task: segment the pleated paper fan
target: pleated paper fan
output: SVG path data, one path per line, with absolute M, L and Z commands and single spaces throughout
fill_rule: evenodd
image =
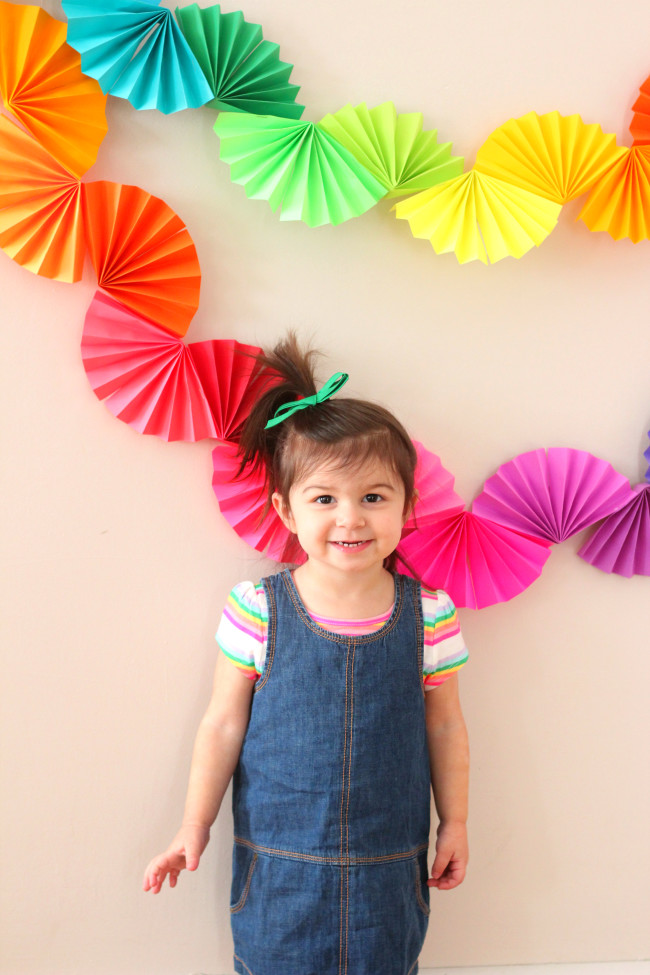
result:
M 398 219 L 407 219 L 414 237 L 429 239 L 437 255 L 453 251 L 461 264 L 474 260 L 493 263 L 507 256 L 520 257 L 542 242 L 555 227 L 561 207 L 545 198 L 499 179 L 472 170 L 398 203 L 394 208 Z
M 403 538 L 398 548 L 398 556 L 404 557 L 406 568 L 411 567 L 428 587 L 445 589 L 459 607 L 480 608 L 512 599 L 538 578 L 550 553 L 548 543 L 519 534 L 505 527 L 491 522 L 467 510 L 426 527 Z
M 422 132 L 423 118 L 420 113 L 398 114 L 393 102 L 387 102 L 369 110 L 365 103 L 354 107 L 350 104 L 333 114 L 326 115 L 318 124 L 321 129 L 327 132 L 351 153 L 388 191 L 388 198 L 401 196 L 422 190 L 461 174 L 463 170 L 463 158 L 451 156 L 451 143 L 437 143 L 437 130 Z
M 301 220 L 312 226 L 341 223 L 366 211 L 385 195 L 385 189 L 349 152 L 313 123 L 262 116 L 221 112 L 214 127 L 221 140 L 220 157 L 231 166 L 231 180 L 244 186 L 248 197 L 267 200 L 274 211 L 281 207 L 281 220 Z
M 579 115 L 563 116 L 556 111 L 541 115 L 531 112 L 518 119 L 511 119 L 493 132 L 477 153 L 475 170 L 505 180 L 557 203 L 562 204 L 586 192 L 620 157 L 623 151 L 617 144 L 614 134 L 604 134 L 599 124 L 585 124 Z
M 70 283 L 82 278 L 85 247 L 79 180 L 67 171 L 28 134 L 4 116 L 0 116 L 0 246 L 13 260 L 35 274 Z
M 94 164 L 99 147 L 107 131 L 105 109 L 106 99 L 95 80 L 87 78 L 82 74 L 79 54 L 66 44 L 66 26 L 51 17 L 39 7 L 0 2 L 0 94 L 6 107 L 52 156 L 75 176 L 81 176 Z
M 170 10 L 159 7 L 159 0 L 105 0 L 101 4 L 90 0 L 61 0 L 68 19 L 68 41 L 81 55 L 82 71 L 98 80 L 103 92 L 127 99 L 137 109 L 158 109 L 166 114 L 203 105 L 213 96 L 200 68 Z
M 299 119 L 305 107 L 294 102 L 300 87 L 288 81 L 294 66 L 279 60 L 279 46 L 262 38 L 262 26 L 245 21 L 242 12 L 222 13 L 219 3 L 202 9 L 195 3 L 189 6 L 176 9 L 176 17 L 187 42 L 201 68 L 214 96 L 207 106 L 221 110 L 234 111 Z
M 633 145 L 646 145 L 650 144 L 650 75 L 641 86 L 639 96 L 632 107 L 634 113 L 632 121 L 630 125 L 630 132 L 633 137 Z
M 649 465 L 650 465 L 650 446 L 648 446 L 644 452 L 643 455 Z M 650 483 L 650 466 L 649 466 L 645 474 L 645 480 Z M 649 430 L 648 435 L 650 439 L 650 432 Z
M 549 448 L 522 453 L 502 466 L 486 481 L 483 490 L 474 501 L 471 509 L 475 514 L 520 532 L 554 543 L 559 543 L 620 508 L 631 499 L 630 483 L 608 463 L 585 451 L 565 448 Z
M 162 328 L 180 335 L 185 333 L 198 307 L 201 275 L 195 248 L 187 228 L 167 204 L 138 187 L 103 181 L 83 184 L 84 213 L 89 251 L 100 287 L 137 313 L 149 319 Z
M 418 495 L 413 513 L 404 525 L 403 535 L 424 527 L 465 508 L 464 500 L 454 491 L 454 476 L 444 468 L 438 456 L 424 447 L 420 442 L 413 441 L 418 457 L 415 473 L 415 485 Z
M 97 291 L 86 316 L 81 346 L 83 363 L 91 385 L 97 395 L 115 416 L 141 433 L 155 435 L 166 441 L 195 441 L 206 438 L 227 439 L 235 436 L 255 400 L 266 385 L 261 383 L 252 357 L 260 353 L 261 349 L 231 340 L 214 340 L 187 345 L 104 294 Z
M 605 572 L 618 574 L 628 578 L 634 575 L 650 576 L 650 484 L 643 483 L 634 487 L 632 500 L 623 508 L 605 519 L 578 553 L 586 561 Z
M 650 145 L 637 145 L 625 149 L 622 157 L 593 187 L 579 216 L 591 231 L 607 231 L 616 241 L 628 236 L 635 244 L 644 239 L 650 239 Z
M 220 443 L 213 451 L 213 475 L 212 484 L 222 514 L 241 538 L 258 551 L 266 553 L 268 557 L 283 563 L 303 563 L 305 555 L 295 536 L 288 531 L 273 508 L 262 518 L 266 497 L 266 491 L 262 474 L 249 468 L 241 477 L 235 477 L 239 464 L 236 444 Z

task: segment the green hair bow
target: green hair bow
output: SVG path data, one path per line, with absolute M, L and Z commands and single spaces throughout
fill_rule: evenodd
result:
M 295 413 L 310 406 L 318 405 L 328 400 L 348 381 L 349 375 L 345 373 L 339 372 L 333 375 L 316 394 L 294 401 L 286 403 L 279 407 L 272 418 L 265 424 L 265 430 L 282 422 Z

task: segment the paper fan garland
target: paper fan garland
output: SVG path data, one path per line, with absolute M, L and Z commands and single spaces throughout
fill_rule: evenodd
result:
M 549 543 L 522 535 L 467 511 L 463 511 L 426 527 L 403 538 L 397 550 L 407 569 L 411 567 L 428 587 L 447 591 L 457 606 L 478 609 L 511 599 L 525 589 L 538 578 L 550 553 Z
M 408 220 L 413 235 L 430 241 L 436 253 L 441 254 L 453 251 L 461 264 L 474 260 L 493 263 L 507 256 L 521 257 L 534 246 L 538 246 L 556 225 L 561 206 L 512 184 L 473 170 L 400 202 L 394 207 L 397 218 Z
M 54 158 L 73 175 L 80 177 L 94 164 L 99 147 L 107 131 L 105 110 L 106 98 L 95 81 L 82 75 L 79 54 L 66 44 L 66 27 L 49 16 L 39 7 L 0 2 L 0 94 L 6 107 Z
M 556 111 L 541 116 L 533 112 L 517 119 L 511 119 L 493 132 L 477 153 L 475 167 L 477 171 L 505 180 L 557 203 L 562 204 L 586 192 L 621 156 L 625 150 L 617 146 L 615 136 L 604 134 L 599 124 L 585 124 L 579 115 L 563 116 Z
M 242 12 L 222 13 L 219 3 L 202 9 L 195 3 L 189 6 L 176 9 L 176 16 L 181 29 L 211 89 L 213 97 L 207 106 L 220 110 L 237 111 L 299 119 L 305 107 L 294 102 L 300 87 L 289 82 L 293 66 L 279 60 L 279 45 L 263 39 L 261 26 L 245 21 Z
M 89 251 L 97 276 L 99 286 L 129 308 L 167 330 L 179 335 L 185 334 L 198 307 L 201 275 L 195 247 L 185 225 L 165 202 L 137 187 L 103 181 L 83 184 L 84 212 Z
M 170 10 L 159 7 L 159 0 L 105 0 L 100 4 L 92 0 L 62 0 L 62 6 L 68 18 L 68 41 L 81 55 L 82 71 L 99 81 L 103 92 L 129 100 L 136 109 L 157 109 L 166 114 L 205 104 L 213 95 L 200 68 Z
M 413 513 L 406 522 L 403 529 L 403 536 L 422 528 L 452 514 L 463 510 L 465 506 L 464 501 L 454 490 L 454 476 L 443 467 L 439 457 L 417 441 L 413 441 L 418 457 L 415 473 L 415 487 L 418 495 Z
M 239 463 L 236 444 L 220 443 L 213 451 L 213 475 L 212 484 L 221 512 L 237 533 L 254 548 L 279 562 L 299 564 L 305 561 L 305 554 L 294 535 L 287 530 L 272 507 L 262 519 L 266 498 L 266 490 L 262 473 L 249 468 L 242 476 L 235 478 Z
M 385 195 L 386 190 L 351 154 L 314 123 L 288 120 L 273 117 L 221 112 L 214 127 L 220 138 L 220 158 L 230 165 L 231 180 L 245 187 L 247 197 L 268 200 L 272 210 L 281 209 L 280 220 L 301 220 L 313 227 L 328 223 L 337 224 L 363 213 Z
M 474 501 L 472 510 L 475 514 L 522 533 L 554 543 L 559 543 L 620 508 L 630 500 L 631 490 L 628 480 L 608 463 L 585 451 L 565 448 L 537 449 L 521 454 L 500 467 L 494 475 L 486 481 L 483 490 Z
M 422 132 L 423 118 L 421 113 L 398 114 L 393 102 L 387 102 L 371 109 L 364 104 L 356 106 L 348 105 L 335 113 L 327 115 L 318 123 L 319 128 L 327 132 L 351 153 L 386 189 L 388 198 L 401 196 L 423 190 L 460 174 L 463 170 L 463 158 L 451 156 L 451 143 L 437 143 L 437 131 Z
M 605 572 L 618 574 L 628 578 L 634 575 L 650 576 L 650 484 L 641 483 L 634 488 L 632 500 L 622 509 L 605 519 L 577 554 L 586 561 Z
M 228 340 L 213 340 L 186 345 L 178 338 L 167 333 L 99 291 L 93 299 L 86 316 L 81 345 L 83 363 L 92 388 L 113 415 L 143 434 L 155 435 L 166 441 L 196 441 L 206 438 L 229 440 L 236 437 L 254 402 L 268 385 L 269 379 L 261 380 L 253 357 L 261 352 L 260 348 Z
M 35 274 L 70 283 L 82 278 L 85 248 L 79 180 L 67 171 L 28 134 L 4 116 L 0 116 L 0 246 L 13 260 Z
M 591 231 L 607 231 L 616 241 L 628 236 L 634 243 L 650 238 L 650 145 L 636 145 L 624 150 L 624 155 L 593 187 L 578 217 L 584 222 Z
M 646 145 L 650 144 L 650 75 L 640 87 L 640 94 L 633 106 L 633 119 L 630 125 L 630 132 L 633 137 L 633 145 Z

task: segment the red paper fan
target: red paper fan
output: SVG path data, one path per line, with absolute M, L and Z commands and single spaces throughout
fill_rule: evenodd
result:
M 83 184 L 84 214 L 89 251 L 100 287 L 128 307 L 169 331 L 181 336 L 185 333 L 198 307 L 201 275 L 196 251 L 187 228 L 167 204 L 138 187 L 103 181 Z
M 256 374 L 254 356 L 262 350 L 230 340 L 215 340 L 185 345 L 180 338 L 170 335 L 109 297 L 97 292 L 86 316 L 81 346 L 84 366 L 92 387 L 113 414 L 141 433 L 154 435 L 168 441 L 196 441 L 204 438 L 227 439 L 235 437 L 252 404 L 265 386 Z
M 465 506 L 463 499 L 454 491 L 454 476 L 444 468 L 438 456 L 424 447 L 420 442 L 413 441 L 418 457 L 415 475 L 415 487 L 418 493 L 418 497 L 413 513 L 406 522 L 403 531 L 403 535 L 433 523 L 455 512 L 463 510 Z
M 621 507 L 631 498 L 630 483 L 608 463 L 585 451 L 565 448 L 551 448 L 547 451 L 540 449 L 521 454 L 500 467 L 494 475 L 486 481 L 483 490 L 471 507 L 475 514 L 520 532 L 557 544 Z
M 0 115 L 0 247 L 17 263 L 36 274 L 70 283 L 81 280 L 85 250 L 79 181 L 41 147 L 37 141 L 8 119 Z
M 630 132 L 633 137 L 633 145 L 646 145 L 650 144 L 650 75 L 640 87 L 640 93 L 632 108 L 634 113 L 632 121 L 630 125 Z
M 618 574 L 628 578 L 634 575 L 650 576 L 650 484 L 642 483 L 633 488 L 631 500 L 625 507 L 606 518 L 578 553 L 586 561 L 605 572 Z
M 400 542 L 398 553 L 428 587 L 445 589 L 459 607 L 480 608 L 511 599 L 529 586 L 539 576 L 550 553 L 548 543 L 522 535 L 500 525 L 494 524 L 466 510 L 409 535 Z
M 254 548 L 279 562 L 299 564 L 305 561 L 305 554 L 294 535 L 287 530 L 273 509 L 262 517 L 266 499 L 266 490 L 262 474 L 248 469 L 241 477 L 236 477 L 239 461 L 236 444 L 220 443 L 213 451 L 213 474 L 212 485 L 222 513 L 237 533 Z

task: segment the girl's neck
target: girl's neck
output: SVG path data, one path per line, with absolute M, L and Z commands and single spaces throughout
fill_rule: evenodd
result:
M 392 607 L 394 600 L 394 583 L 393 576 L 380 566 L 376 572 L 350 577 L 349 572 L 339 578 L 336 574 L 322 571 L 321 567 L 308 561 L 293 572 L 293 579 L 299 594 L 306 608 L 315 615 L 333 619 L 351 620 L 371 618 L 385 613 Z

